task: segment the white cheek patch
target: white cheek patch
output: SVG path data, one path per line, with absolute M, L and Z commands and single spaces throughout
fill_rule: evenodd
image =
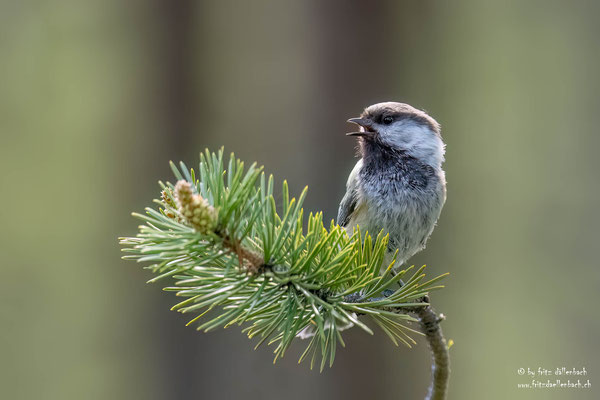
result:
M 444 160 L 445 146 L 440 137 L 427 126 L 411 121 L 399 121 L 391 125 L 379 129 L 382 141 L 396 148 L 404 149 L 410 155 L 430 165 L 435 168 L 439 168 Z

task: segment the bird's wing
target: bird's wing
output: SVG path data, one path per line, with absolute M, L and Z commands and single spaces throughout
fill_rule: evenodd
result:
M 340 203 L 337 219 L 337 224 L 343 227 L 346 227 L 350 221 L 359 201 L 358 196 L 358 182 L 359 172 L 362 167 L 362 158 L 356 164 L 349 176 L 346 187 L 346 192 Z

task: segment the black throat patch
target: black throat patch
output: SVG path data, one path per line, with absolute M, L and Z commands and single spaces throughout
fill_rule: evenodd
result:
M 424 163 L 412 156 L 408 155 L 406 151 L 392 148 L 382 143 L 375 138 L 363 138 L 360 143 L 363 162 L 363 167 L 360 173 L 363 183 L 369 186 L 373 189 L 377 188 L 376 192 L 386 192 L 390 190 L 397 190 L 406 189 L 411 190 L 425 189 L 435 177 L 435 170 L 430 166 Z

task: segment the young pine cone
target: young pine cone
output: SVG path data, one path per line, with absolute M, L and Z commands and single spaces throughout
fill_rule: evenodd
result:
M 215 208 L 208 203 L 208 201 L 198 194 L 194 194 L 190 183 L 184 180 L 179 180 L 174 189 L 175 198 L 179 212 L 182 218 L 199 232 L 205 234 L 215 230 L 217 223 L 217 212 Z

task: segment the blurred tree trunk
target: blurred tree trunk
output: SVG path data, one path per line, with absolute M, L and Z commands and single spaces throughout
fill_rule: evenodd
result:
M 190 146 L 195 136 L 202 135 L 202 131 L 195 128 L 193 118 L 195 110 L 199 108 L 194 95 L 194 78 L 199 71 L 195 70 L 195 64 L 192 50 L 193 40 L 193 27 L 197 19 L 197 11 L 202 5 L 201 1 L 173 1 L 157 0 L 153 6 L 154 44 L 153 48 L 155 80 L 157 84 L 155 95 L 157 118 L 163 132 L 163 142 L 168 150 L 162 152 L 175 161 L 182 159 L 196 159 L 197 149 Z M 196 360 L 197 353 L 202 352 L 203 342 L 192 328 L 182 329 L 184 320 L 180 315 L 168 311 L 174 301 L 171 296 L 163 296 L 160 300 L 164 307 L 153 317 L 157 319 L 154 324 L 158 332 L 154 338 L 159 342 L 153 349 L 160 352 L 161 364 L 159 374 L 163 376 L 160 381 L 153 383 L 159 391 L 156 397 L 177 399 L 190 398 L 201 392 L 201 365 Z

